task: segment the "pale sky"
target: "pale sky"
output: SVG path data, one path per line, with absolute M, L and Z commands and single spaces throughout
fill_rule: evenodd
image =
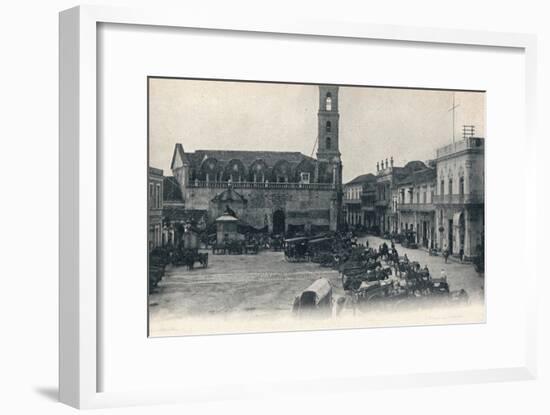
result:
M 201 149 L 296 151 L 311 155 L 317 138 L 318 86 L 300 85 L 169 79 L 150 79 L 150 165 L 164 170 L 164 175 L 171 175 L 170 163 L 174 145 L 179 142 L 189 152 Z M 376 162 L 393 155 L 396 167 L 412 160 L 427 160 L 435 157 L 435 149 L 452 142 L 453 132 L 452 112 L 453 94 L 455 99 L 455 136 L 458 141 L 462 136 L 462 124 L 475 125 L 476 136 L 485 137 L 485 94 L 477 92 L 462 92 L 364 87 L 340 87 L 339 95 L 340 129 L 339 133 L 340 151 L 342 155 L 344 183 L 361 174 L 376 172 Z

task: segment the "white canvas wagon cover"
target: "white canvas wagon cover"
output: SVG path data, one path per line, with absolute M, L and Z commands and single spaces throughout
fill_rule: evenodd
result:
M 317 302 L 322 299 L 331 294 L 332 288 L 330 282 L 325 278 L 320 278 L 315 281 L 307 288 L 302 292 L 302 296 L 305 293 L 311 292 L 315 293 Z

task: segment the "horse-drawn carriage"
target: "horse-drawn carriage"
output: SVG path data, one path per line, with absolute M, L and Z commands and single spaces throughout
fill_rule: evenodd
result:
M 373 282 L 388 279 L 392 274 L 391 268 L 388 266 L 382 267 L 381 263 L 376 261 L 359 262 L 349 261 L 341 266 L 340 272 L 342 283 L 344 290 L 357 290 L 363 282 Z
M 208 254 L 199 252 L 202 242 L 204 242 L 204 235 L 197 232 L 191 229 L 187 229 L 183 234 L 177 246 L 172 249 L 171 254 L 171 263 L 176 266 L 187 266 L 188 270 L 192 270 L 197 262 L 205 269 L 208 265 Z
M 293 314 L 298 316 L 319 317 L 330 317 L 332 314 L 332 287 L 329 281 L 323 277 L 314 282 L 297 296 L 295 298 L 292 309 Z
M 319 238 L 316 238 L 309 240 L 307 245 L 308 255 L 311 259 L 312 262 L 319 263 L 327 263 L 332 261 L 333 257 L 333 248 L 334 238 L 330 237 L 323 237 Z
M 285 239 L 285 247 L 284 251 L 285 259 L 290 262 L 303 262 L 309 260 L 308 246 L 308 242 L 310 238 L 306 237 L 295 237 L 297 238 Z
M 180 266 L 187 266 L 188 270 L 193 270 L 196 262 L 198 262 L 205 269 L 208 265 L 208 253 L 203 253 L 199 252 L 198 248 L 182 248 L 174 250 L 172 261 L 173 265 Z
M 252 240 L 245 243 L 244 248 L 244 253 L 247 254 L 251 254 L 255 255 L 258 254 L 259 250 L 259 245 L 256 241 Z
M 383 280 L 379 280 L 377 281 L 365 281 L 360 284 L 358 288 L 354 290 L 353 297 L 356 303 L 360 304 L 369 303 L 369 305 L 377 303 L 379 304 L 392 297 L 394 293 L 394 286 L 392 282 Z
M 392 307 L 400 307 L 407 304 L 414 307 L 421 306 L 431 306 L 434 302 L 455 303 L 463 302 L 468 300 L 468 296 L 465 290 L 451 291 L 446 279 L 433 279 L 427 267 L 422 268 L 418 262 L 409 260 L 406 255 L 402 257 L 384 256 L 381 248 L 376 250 L 367 249 L 362 255 L 357 252 L 350 252 L 348 260 L 341 265 L 340 270 L 342 285 L 344 289 L 357 306 L 368 307 L 376 304 Z M 396 275 L 392 276 L 392 266 L 396 268 Z
M 414 249 L 418 249 L 418 245 L 416 242 L 416 232 L 409 230 L 402 233 L 401 240 L 401 245 L 406 248 Z

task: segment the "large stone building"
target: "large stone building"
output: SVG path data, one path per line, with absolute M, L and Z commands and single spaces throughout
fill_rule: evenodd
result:
M 336 230 L 341 220 L 342 188 L 342 166 L 339 148 L 338 86 L 319 86 L 319 99 L 317 153 L 315 158 L 296 152 L 220 150 L 207 150 L 185 151 L 182 144 L 176 144 L 171 163 L 173 176 L 179 187 L 186 211 L 203 212 L 209 225 L 228 208 L 234 211 L 242 222 L 257 229 L 266 229 L 270 232 L 279 233 L 306 231 L 314 232 Z

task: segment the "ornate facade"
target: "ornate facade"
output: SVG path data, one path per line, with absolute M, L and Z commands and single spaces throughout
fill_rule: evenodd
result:
M 434 197 L 436 173 L 435 168 L 431 167 L 420 161 L 409 162 L 405 167 L 408 172 L 408 174 L 402 176 L 396 183 L 397 198 L 396 208 L 397 214 L 398 232 L 402 232 L 406 230 L 411 230 L 415 232 L 418 245 L 428 248 L 435 248 L 435 214 Z
M 434 201 L 438 233 L 438 245 L 444 249 L 448 249 L 451 254 L 456 255 L 463 254 L 466 259 L 475 257 L 483 243 L 484 231 L 484 139 L 476 137 L 466 137 L 461 141 L 448 145 L 437 150 L 437 194 Z
M 477 257 L 484 238 L 484 139 L 477 137 L 464 137 L 461 141 L 436 149 L 436 158 L 427 164 L 421 161 L 412 161 L 401 167 L 394 167 L 392 159 L 377 163 L 377 172 L 374 184 L 369 179 L 360 184 L 361 190 L 357 190 L 358 182 L 369 175 L 361 175 L 344 186 L 346 214 L 346 223 L 375 229 L 381 234 L 388 233 L 401 233 L 407 230 L 415 232 L 416 241 L 419 246 L 441 250 L 447 249 L 450 254 L 458 257 L 463 255 L 466 260 Z M 374 228 L 364 215 L 358 222 L 356 212 L 366 212 L 375 211 Z M 352 196 L 360 192 L 360 202 Z
M 338 86 L 319 86 L 318 130 L 316 159 L 297 152 L 217 150 L 198 150 L 186 153 L 182 144 L 175 144 L 171 165 L 174 180 L 178 183 L 185 209 L 205 212 L 209 225 L 228 207 L 235 211 L 242 222 L 257 229 L 267 228 L 268 232 L 280 233 L 287 232 L 336 230 L 341 219 L 342 187 L 342 166 L 339 148 Z

